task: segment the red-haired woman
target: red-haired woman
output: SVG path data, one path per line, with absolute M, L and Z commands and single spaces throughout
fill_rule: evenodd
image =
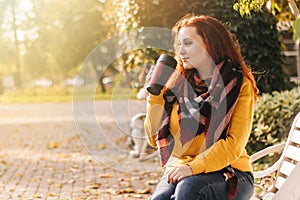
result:
M 147 114 L 145 122 L 145 127 L 149 144 L 159 149 L 162 166 L 166 167 L 165 172 L 154 192 L 151 199 L 155 200 L 159 199 L 164 200 L 172 199 L 193 200 L 208 199 L 212 200 L 225 199 L 249 199 L 253 192 L 253 175 L 249 156 L 245 149 L 251 131 L 254 104 L 258 96 L 258 90 L 253 76 L 243 60 L 240 50 L 232 35 L 221 22 L 214 18 L 202 15 L 198 16 L 190 15 L 180 20 L 173 28 L 175 39 L 176 56 L 178 61 L 177 71 L 159 95 L 149 95 L 147 99 Z

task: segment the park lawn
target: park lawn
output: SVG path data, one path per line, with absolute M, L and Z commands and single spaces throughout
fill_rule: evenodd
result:
M 136 93 L 131 90 L 126 88 L 118 91 L 109 90 L 105 93 L 101 93 L 100 89 L 96 89 L 96 92 L 89 92 L 87 94 L 86 90 L 78 91 L 74 96 L 74 89 L 70 87 L 55 87 L 51 88 L 40 88 L 16 90 L 5 91 L 3 94 L 0 94 L 0 104 L 17 103 L 26 103 L 61 102 L 71 102 L 74 100 L 78 101 L 91 100 L 108 100 L 125 99 L 132 98 L 134 93 Z

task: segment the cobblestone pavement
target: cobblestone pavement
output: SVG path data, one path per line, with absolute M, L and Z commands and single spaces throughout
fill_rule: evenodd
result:
M 155 160 L 141 162 L 129 156 L 126 150 L 121 153 L 115 149 L 116 145 L 126 149 L 126 135 L 122 135 L 112 123 L 113 119 L 109 112 L 109 102 L 95 102 L 95 110 L 99 111 L 97 119 L 104 133 L 109 133 L 109 137 L 114 138 L 114 145 L 100 140 L 93 143 L 94 147 L 90 147 L 84 143 L 74 121 L 71 103 L 18 104 L 0 105 L 0 199 L 44 199 L 51 200 L 58 199 L 65 200 L 98 199 L 102 200 L 141 199 L 147 199 L 151 194 L 162 172 Z M 144 102 L 131 102 L 135 111 L 129 111 L 133 114 L 144 110 Z M 98 153 L 96 156 L 89 153 L 91 148 L 96 149 Z

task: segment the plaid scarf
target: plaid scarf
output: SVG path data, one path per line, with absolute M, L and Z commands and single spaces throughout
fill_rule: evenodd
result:
M 243 76 L 240 67 L 234 66 L 228 58 L 217 65 L 214 70 L 210 79 L 205 81 L 200 79 L 195 73 L 192 77 L 192 81 L 189 82 L 187 77 L 179 76 L 178 80 L 174 87 L 170 90 L 167 90 L 164 95 L 165 103 L 164 107 L 165 111 L 162 120 L 162 125 L 158 131 L 157 142 L 159 149 L 161 161 L 161 165 L 164 166 L 170 157 L 174 146 L 174 139 L 169 129 L 170 116 L 172 111 L 173 104 L 178 101 L 178 112 L 180 128 L 180 140 L 183 145 L 198 135 L 204 133 L 206 134 L 206 148 L 208 148 L 218 140 L 226 137 L 226 132 L 236 103 L 238 99 Z

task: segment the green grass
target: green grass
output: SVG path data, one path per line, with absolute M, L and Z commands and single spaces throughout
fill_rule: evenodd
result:
M 63 88 L 55 87 L 50 88 L 40 88 L 16 90 L 5 91 L 3 94 L 0 94 L 0 104 L 17 103 L 32 103 L 55 102 L 70 102 L 74 100 L 78 101 L 91 100 L 103 100 L 130 99 L 134 98 L 136 91 L 127 88 L 114 90 L 110 89 L 106 93 L 102 93 L 100 89 L 97 88 L 96 91 L 90 88 L 84 88 L 76 90 L 76 96 L 74 96 L 74 89 L 70 87 L 61 87 Z

